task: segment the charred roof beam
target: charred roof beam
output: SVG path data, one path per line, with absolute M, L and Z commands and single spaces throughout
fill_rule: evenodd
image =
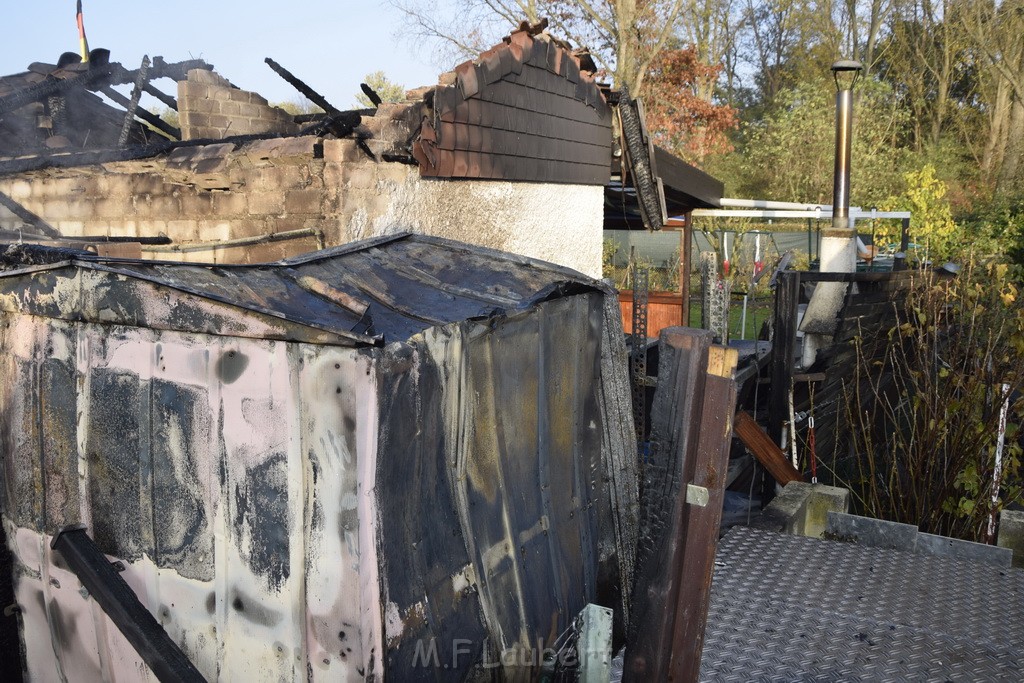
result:
M 27 209 L 19 203 L 0 191 L 0 205 L 8 210 L 27 224 L 31 226 L 49 238 L 59 237 L 61 233 L 40 217 Z
M 335 116 L 342 112 L 329 103 L 326 99 L 271 58 L 267 57 L 265 62 L 271 69 L 299 91 L 304 96 L 312 102 L 323 109 L 328 115 Z
M 174 140 L 181 140 L 181 130 L 169 124 L 158 116 L 144 109 L 140 109 L 136 108 L 135 115 L 158 130 Z M 96 90 L 114 102 L 128 110 L 131 104 L 131 100 L 109 86 L 105 86 Z
M 154 86 L 153 86 L 151 82 L 146 82 L 143 87 L 144 91 L 162 102 L 166 106 L 176 111 L 178 110 L 178 104 L 175 98 L 163 92 Z
M 127 144 L 144 86 L 149 81 L 149 72 L 151 63 L 147 54 L 143 58 L 140 68 L 137 73 L 131 97 L 128 104 L 118 141 L 118 148 L 124 148 Z
M 4 97 L 0 98 L 0 117 L 33 102 L 40 101 L 46 98 L 75 88 L 86 87 L 98 81 L 104 81 L 109 78 L 113 71 L 113 65 L 104 65 L 91 68 L 77 75 L 67 78 L 49 77 L 41 82 L 21 89 Z
M 137 82 L 140 70 L 128 70 L 118 63 L 90 63 L 89 67 L 77 74 L 63 78 L 51 75 L 41 82 L 26 87 L 0 98 L 0 117 L 33 102 L 41 101 L 48 97 L 77 88 L 101 90 L 112 85 Z M 149 69 L 149 80 L 166 77 L 176 80 L 186 80 L 188 71 L 194 69 L 212 70 L 212 65 L 202 60 L 191 60 L 175 63 L 167 63 L 160 57 L 156 57 Z M 158 95 L 147 89 L 150 93 L 170 106 L 168 99 L 176 109 L 176 102 L 162 93 Z M 76 66 L 66 69 L 66 73 L 71 73 L 73 68 L 82 68 Z

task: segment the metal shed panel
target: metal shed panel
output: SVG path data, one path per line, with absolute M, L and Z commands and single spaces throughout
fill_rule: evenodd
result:
M 367 592 L 366 575 L 375 576 L 374 521 L 370 492 L 360 488 L 358 467 L 374 460 L 376 431 L 375 387 L 369 358 L 355 350 L 70 323 L 26 316 L 4 316 L 0 360 L 7 378 L 0 397 L 3 416 L 20 416 L 19 425 L 4 424 L 4 509 L 15 558 L 17 599 L 22 608 L 31 677 L 44 680 L 72 672 L 77 679 L 134 680 L 147 671 L 136 653 L 93 602 L 78 593 L 78 581 L 49 550 L 49 537 L 66 523 L 85 523 L 104 552 L 126 563 L 125 580 L 207 678 L 305 679 L 309 670 L 330 681 L 370 669 L 371 650 L 379 651 L 379 600 L 374 586 Z
M 601 475 L 602 414 L 597 401 L 603 309 L 601 295 L 590 294 L 549 301 L 529 313 L 481 323 L 467 322 L 435 329 L 405 345 L 389 348 L 380 368 L 382 411 L 378 480 L 388 672 L 401 672 L 404 680 L 463 680 L 476 661 L 527 663 L 531 654 L 551 645 L 585 604 L 596 600 L 602 545 L 614 546 L 612 524 L 599 527 L 599 518 L 610 519 L 610 503 Z M 424 652 L 433 655 L 436 666 L 424 667 Z

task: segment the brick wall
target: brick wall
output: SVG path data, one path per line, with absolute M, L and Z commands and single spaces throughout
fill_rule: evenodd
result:
M 277 107 L 273 107 L 259 94 L 235 88 L 226 80 L 214 72 L 200 69 L 195 69 L 188 72 L 187 80 L 178 82 L 178 106 L 180 128 L 184 140 L 211 139 L 223 139 L 230 136 L 260 133 L 294 134 L 299 131 L 291 115 Z
M 540 183 L 423 179 L 416 165 L 374 160 L 352 140 L 306 136 L 177 148 L 165 157 L 28 173 L 0 178 L 0 189 L 65 235 L 170 236 L 177 250 L 146 248 L 145 257 L 208 262 L 264 262 L 362 238 L 408 230 L 452 238 L 560 263 L 596 276 L 600 275 L 604 188 Z M 217 247 L 210 242 L 286 234 L 304 229 L 316 234 L 244 247 Z M 0 228 L 15 229 L 25 227 L 10 213 L 0 212 Z M 386 151 L 389 137 L 382 130 L 369 151 Z

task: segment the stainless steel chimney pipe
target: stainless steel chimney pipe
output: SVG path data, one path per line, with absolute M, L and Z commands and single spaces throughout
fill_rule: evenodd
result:
M 849 224 L 851 151 L 852 142 L 853 87 L 863 67 L 859 62 L 848 60 L 841 60 L 834 63 L 831 69 L 837 87 L 836 102 L 836 125 L 833 203 L 833 229 L 842 230 L 852 228 Z M 852 73 L 852 78 L 846 77 Z
M 850 60 L 839 60 L 831 68 L 837 89 L 836 102 L 836 124 L 833 211 L 832 226 L 821 233 L 819 268 L 822 272 L 854 272 L 856 268 L 856 232 L 850 224 L 850 181 L 852 130 L 853 86 L 862 70 L 861 63 Z M 815 362 L 817 351 L 830 343 L 835 329 L 836 316 L 845 298 L 846 285 L 838 282 L 824 282 L 817 285 L 800 323 L 800 330 L 805 332 L 801 365 L 808 367 Z

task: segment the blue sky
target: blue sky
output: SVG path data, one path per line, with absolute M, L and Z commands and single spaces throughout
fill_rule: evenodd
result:
M 83 0 L 85 23 L 90 48 L 105 47 L 111 51 L 111 59 L 135 69 L 144 55 L 162 56 L 170 62 L 199 57 L 213 64 L 217 71 L 241 88 L 257 91 L 272 101 L 297 101 L 298 93 L 265 65 L 263 59 L 270 56 L 340 108 L 350 107 L 365 75 L 378 69 L 408 88 L 436 83 L 437 76 L 443 69 L 434 63 L 429 45 L 417 50 L 395 36 L 402 23 L 396 11 L 387 3 L 317 0 L 302 2 L 255 0 L 244 2 L 177 0 L 166 2 L 114 2 L 110 0 Z M 4 0 L 0 14 L 0 75 L 23 71 L 33 61 L 53 63 L 63 51 L 78 51 L 74 0 Z M 164 92 L 176 93 L 170 80 L 155 82 Z

